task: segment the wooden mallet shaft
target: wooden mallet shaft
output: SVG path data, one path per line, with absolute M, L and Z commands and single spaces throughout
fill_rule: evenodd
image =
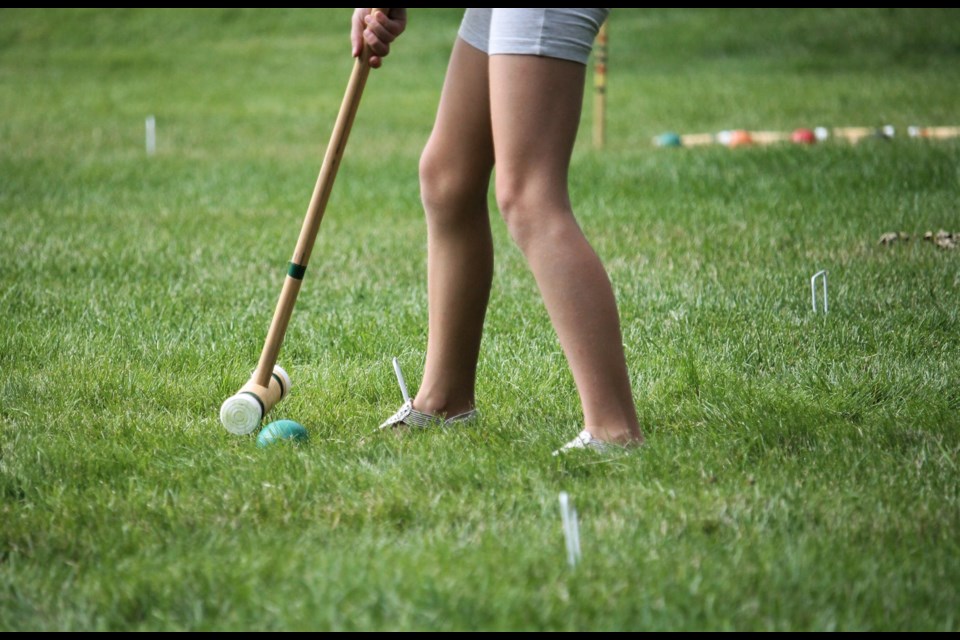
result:
M 276 363 L 325 211 L 370 70 L 369 60 L 370 50 L 365 45 L 361 55 L 356 59 L 325 154 L 322 165 L 301 229 L 293 255 L 288 265 L 287 273 L 257 366 L 252 377 L 237 395 L 227 399 L 221 409 L 221 420 L 227 429 L 236 433 L 251 432 L 258 423 L 229 426 L 225 417 L 230 402 L 239 397 L 243 400 L 255 397 L 262 409 L 260 419 L 285 396 L 287 390 L 281 380 L 287 375 L 278 376 Z M 372 9 L 373 14 L 386 9 Z

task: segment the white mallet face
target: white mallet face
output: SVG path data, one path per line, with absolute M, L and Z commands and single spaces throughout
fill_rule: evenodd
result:
M 260 401 L 251 393 L 239 393 L 223 401 L 220 411 L 220 419 L 222 424 L 230 433 L 238 435 L 245 435 L 253 432 L 263 419 L 263 410 Z
M 268 387 L 263 387 L 250 380 L 238 393 L 223 402 L 220 412 L 220 420 L 224 427 L 231 433 L 238 435 L 245 435 L 253 432 L 258 428 L 263 418 L 273 407 L 277 403 L 286 397 L 292 385 L 291 379 L 285 370 L 277 364 L 274 368 Z

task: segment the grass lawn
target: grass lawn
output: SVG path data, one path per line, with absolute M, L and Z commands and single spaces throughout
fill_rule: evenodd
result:
M 230 436 L 219 423 L 218 406 L 244 383 L 255 366 L 352 64 L 346 39 L 350 10 L 155 10 L 2 9 L 0 21 L 0 631 L 243 630 L 959 630 L 960 593 L 960 253 L 921 240 L 924 231 L 960 231 L 960 140 L 918 141 L 904 136 L 908 125 L 960 125 L 960 11 L 944 9 L 616 9 L 611 16 L 607 149 L 592 149 L 589 95 L 571 171 L 571 193 L 581 224 L 607 266 L 619 301 L 633 389 L 649 441 L 641 451 L 619 457 L 549 455 L 583 424 L 575 388 L 532 278 L 494 210 L 496 272 L 479 373 L 480 422 L 465 429 L 384 436 L 372 432 L 401 402 L 389 360 L 398 355 L 412 392 L 421 378 L 426 338 L 425 231 L 416 175 L 461 9 L 413 9 L 407 33 L 368 85 L 279 361 L 293 376 L 293 394 L 270 414 L 305 424 L 311 440 L 257 449 L 254 436 Z M 650 143 L 661 132 L 894 125 L 894 139 L 738 148 L 662 149 Z M 568 567 L 557 499 L 568 491 L 579 513 L 583 561 Z M 829 314 L 811 311 L 810 276 L 829 270 Z M 144 152 L 144 119 L 157 118 L 157 153 Z M 911 234 L 908 242 L 878 244 L 889 231 Z

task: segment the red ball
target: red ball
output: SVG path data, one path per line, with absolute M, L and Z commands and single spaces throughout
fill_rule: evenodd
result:
M 815 133 L 811 129 L 805 128 L 798 128 L 792 134 L 791 139 L 793 143 L 802 144 L 813 144 L 817 141 Z

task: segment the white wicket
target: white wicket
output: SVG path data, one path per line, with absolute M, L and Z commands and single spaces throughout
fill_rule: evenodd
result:
M 817 311 L 817 301 L 816 282 L 817 278 L 822 276 L 823 306 L 823 311 L 825 315 L 828 311 L 827 275 L 827 270 L 821 270 L 814 274 L 811 278 L 812 308 L 815 314 Z

